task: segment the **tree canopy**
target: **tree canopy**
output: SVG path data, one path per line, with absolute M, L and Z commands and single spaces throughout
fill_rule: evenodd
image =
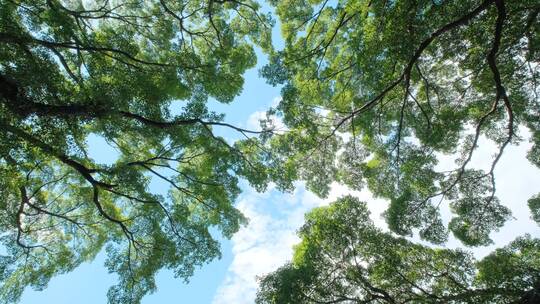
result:
M 533 145 L 527 158 L 536 166 L 540 166 L 540 104 L 538 83 L 540 54 L 540 7 L 537 0 L 511 1 L 495 0 L 475 1 L 372 1 L 350 0 L 328 1 L 287 0 L 272 1 L 281 22 L 285 48 L 272 54 L 270 63 L 261 71 L 270 84 L 284 84 L 281 103 L 271 112 L 281 117 L 289 130 L 287 134 L 269 139 L 268 144 L 292 177 L 306 180 L 309 189 L 323 196 L 328 193 L 330 182 L 339 181 L 358 191 L 366 186 L 373 194 L 392 201 L 385 216 L 391 230 L 401 235 L 411 235 L 417 230 L 422 238 L 434 243 L 445 243 L 450 231 L 465 244 L 476 246 L 491 244 L 490 232 L 501 228 L 512 212 L 500 202 L 496 195 L 495 168 L 508 145 L 523 141 L 523 135 L 531 133 Z M 496 145 L 490 167 L 481 169 L 471 167 L 471 160 L 482 136 Z M 448 226 L 442 222 L 439 210 L 442 203 L 448 203 L 454 215 Z M 437 164 L 442 156 L 456 161 L 452 168 L 442 168 Z
M 1 199 L 0 227 L 3 250 L 0 259 L 0 303 L 15 303 L 27 285 L 42 290 L 53 275 L 71 271 L 82 262 L 92 260 L 105 246 L 108 254 L 106 267 L 119 275 L 119 282 L 108 291 L 110 303 L 138 303 L 144 295 L 155 290 L 154 274 L 162 268 L 172 269 L 175 275 L 187 279 L 196 267 L 220 256 L 219 244 L 208 231 L 212 226 L 229 238 L 246 219 L 232 205 L 239 192 L 238 177 L 245 178 L 259 190 L 265 187 L 268 177 L 251 139 L 231 145 L 213 133 L 215 126 L 230 128 L 241 133 L 249 132 L 222 122 L 222 115 L 210 112 L 205 105 L 209 97 L 228 104 L 242 89 L 244 72 L 257 63 L 253 45 L 269 50 L 272 19 L 259 12 L 259 4 L 253 1 L 120 1 L 0 0 L 0 192 Z M 113 164 L 98 163 L 88 156 L 86 140 L 91 133 L 100 136 L 117 150 L 118 158 Z M 168 198 L 149 192 L 148 186 L 152 177 L 170 185 Z
M 256 304 L 315 303 L 537 303 L 540 298 L 540 240 L 532 238 L 528 235 L 518 238 L 506 247 L 498 249 L 480 261 L 475 261 L 471 254 L 460 250 L 436 249 L 413 243 L 401 237 L 396 237 L 375 227 L 370 219 L 366 204 L 351 196 L 339 198 L 328 206 L 316 208 L 307 214 L 305 223 L 298 233 L 302 240 L 294 249 L 294 257 L 292 262 L 261 278 Z
M 272 16 L 260 12 L 261 0 L 122 1 L 118 0 L 0 0 L 0 197 L 0 303 L 16 303 L 27 285 L 42 290 L 53 276 L 70 271 L 106 249 L 108 270 L 118 274 L 118 283 L 108 291 L 109 303 L 139 303 L 143 296 L 156 290 L 154 275 L 163 268 L 187 280 L 195 268 L 220 256 L 220 247 L 210 230 L 230 238 L 247 219 L 232 205 L 240 192 L 239 178 L 261 191 L 272 181 L 282 190 L 292 189 L 294 180 L 306 180 L 309 190 L 326 197 L 334 180 L 358 191 L 366 187 L 376 196 L 391 200 L 385 218 L 392 233 L 407 237 L 418 231 L 421 239 L 443 245 L 450 232 L 467 246 L 490 245 L 490 233 L 502 227 L 512 213 L 496 197 L 495 169 L 506 148 L 530 134 L 533 145 L 528 155 L 529 161 L 540 168 L 540 6 L 537 0 L 411 0 L 389 1 L 355 0 L 269 0 L 281 24 L 285 48 L 277 51 L 271 42 Z M 365 204 L 347 196 L 329 207 L 312 211 L 300 233 L 303 242 L 296 247 L 294 261 L 262 279 L 259 303 L 352 302 L 499 302 L 539 300 L 540 241 L 526 235 L 478 262 L 467 252 L 422 246 L 372 227 Z M 269 63 L 260 72 L 270 84 L 283 86 L 280 104 L 269 111 L 261 132 L 248 130 L 224 122 L 224 115 L 208 110 L 208 99 L 230 104 L 242 89 L 244 72 L 256 64 L 255 46 L 269 54 Z M 118 151 L 114 163 L 99 163 L 88 154 L 88 137 L 98 135 Z M 470 166 L 478 144 L 484 136 L 497 146 L 488 169 Z M 230 143 L 215 133 L 217 127 L 236 131 L 246 139 Z M 528 200 L 533 219 L 540 223 L 540 193 Z M 151 180 L 159 180 L 171 188 L 166 196 L 149 191 Z M 441 218 L 440 206 L 448 203 L 454 215 L 447 226 Z M 283 120 L 285 132 L 272 132 L 274 115 Z M 455 168 L 440 168 L 441 157 L 455 159 Z

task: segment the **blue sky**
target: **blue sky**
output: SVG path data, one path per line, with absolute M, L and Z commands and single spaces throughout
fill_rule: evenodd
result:
M 178 303 L 201 304 L 252 304 L 256 290 L 256 277 L 271 271 L 290 259 L 293 246 L 298 240 L 294 232 L 302 225 L 304 213 L 314 207 L 324 205 L 342 195 L 351 193 L 368 202 L 375 223 L 381 227 L 386 228 L 379 214 L 387 207 L 387 202 L 372 197 L 367 191 L 355 192 L 334 183 L 328 199 L 321 199 L 305 190 L 302 183 L 297 183 L 297 189 L 292 193 L 281 193 L 271 187 L 264 193 L 258 193 L 242 182 L 243 192 L 235 204 L 250 220 L 249 225 L 243 228 L 230 240 L 222 240 L 222 259 L 211 263 L 197 270 L 188 285 L 181 280 L 173 278 L 171 272 L 161 271 L 157 277 L 157 292 L 144 298 L 142 304 Z M 505 245 L 517 236 L 527 232 L 540 237 L 540 228 L 530 220 L 526 200 L 538 191 L 540 171 L 525 160 L 525 154 L 531 144 L 525 143 L 518 147 L 511 146 L 503 156 L 496 171 L 498 186 L 498 194 L 504 204 L 511 208 L 515 219 L 510 221 L 498 232 L 491 234 L 496 244 L 474 250 L 476 257 L 482 257 L 497 246 Z M 23 295 L 21 304 L 47 303 L 64 304 L 106 303 L 106 294 L 109 287 L 115 283 L 115 276 L 108 273 L 103 264 L 105 256 L 102 252 L 92 263 L 85 263 L 73 272 L 53 278 L 46 289 L 40 292 L 27 289 Z M 260 52 L 258 66 L 246 72 L 244 91 L 233 103 L 226 105 L 210 102 L 210 107 L 216 111 L 226 113 L 226 121 L 238 126 L 256 128 L 258 117 L 279 98 L 279 89 L 267 85 L 258 75 L 258 69 L 267 62 Z M 106 162 L 113 161 L 114 154 L 100 138 L 92 137 L 89 141 L 91 153 L 96 160 Z M 472 166 L 481 168 L 487 166 L 494 148 L 483 138 L 472 162 Z M 225 130 L 220 134 L 231 139 L 238 135 Z M 155 184 L 154 191 L 166 191 L 165 185 Z M 447 245 L 451 247 L 460 247 L 459 243 L 452 238 Z M 277 28 L 274 30 L 274 40 L 281 46 Z M 443 208 L 444 220 L 449 221 L 449 210 Z M 453 165 L 448 161 L 442 160 L 441 167 Z M 526 137 L 528 133 L 521 132 Z

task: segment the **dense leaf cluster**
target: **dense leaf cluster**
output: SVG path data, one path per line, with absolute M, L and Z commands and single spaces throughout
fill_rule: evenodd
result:
M 283 50 L 273 52 L 270 63 L 261 71 L 271 84 L 283 84 L 283 99 L 273 112 L 281 117 L 291 132 L 268 140 L 268 145 L 281 156 L 280 162 L 293 169 L 288 173 L 293 177 L 307 180 L 308 188 L 325 197 L 332 181 L 339 181 L 358 191 L 366 186 L 375 195 L 392 201 L 385 218 L 392 231 L 401 235 L 411 235 L 417 230 L 422 238 L 434 243 L 444 243 L 450 231 L 466 245 L 480 246 L 491 243 L 490 232 L 499 229 L 511 215 L 496 197 L 495 168 L 508 145 L 522 141 L 523 131 L 532 133 L 533 146 L 529 153 L 529 161 L 539 165 L 540 129 L 539 118 L 540 7 L 537 0 L 399 1 L 341 0 L 337 1 L 310 0 L 272 1 L 282 25 L 282 34 L 286 43 Z M 482 136 L 496 145 L 490 167 L 479 170 L 471 166 L 471 160 Z M 443 223 L 439 210 L 442 203 L 449 204 L 454 216 L 448 226 Z M 441 156 L 455 159 L 455 166 L 442 168 L 438 163 Z
M 259 189 L 264 189 L 268 178 L 265 167 L 249 141 L 232 145 L 214 134 L 213 127 L 225 127 L 241 133 L 246 131 L 221 122 L 222 116 L 208 111 L 205 104 L 209 97 L 228 104 L 242 89 L 244 72 L 256 64 L 254 44 L 269 50 L 272 19 L 258 11 L 259 5 L 252 1 L 124 1 L 0 0 L 0 188 L 1 198 L 0 229 L 3 248 L 0 260 L 0 303 L 15 303 L 27 285 L 42 290 L 52 276 L 72 270 L 82 262 L 92 260 L 105 246 L 108 253 L 107 268 L 119 275 L 119 283 L 108 291 L 110 303 L 138 303 L 143 296 L 155 290 L 154 274 L 162 268 L 172 269 L 177 276 L 187 279 L 196 267 L 220 256 L 219 245 L 209 232 L 212 227 L 229 238 L 246 219 L 232 205 L 239 192 L 238 177 L 245 178 Z M 88 156 L 87 138 L 92 134 L 100 136 L 117 150 L 117 160 L 110 164 L 99 163 Z M 148 190 L 152 177 L 171 186 L 168 196 L 156 195 Z
M 365 203 L 351 196 L 341 198 L 327 206 L 314 209 L 306 215 L 306 222 L 299 232 L 302 241 L 295 247 L 293 261 L 261 279 L 256 303 L 262 304 L 311 303 L 536 303 L 540 298 L 540 241 L 527 235 L 516 239 L 511 244 L 495 251 L 480 261 L 475 261 L 471 254 L 460 250 L 438 249 L 412 243 L 401 237 L 396 237 L 375 227 L 370 219 Z

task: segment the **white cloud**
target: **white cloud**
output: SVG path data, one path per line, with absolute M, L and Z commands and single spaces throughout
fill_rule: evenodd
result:
M 333 184 L 328 199 L 320 199 L 312 193 L 306 190 L 303 183 L 297 183 L 295 192 L 288 194 L 283 194 L 274 189 L 262 194 L 251 191 L 245 192 L 237 206 L 250 220 L 249 224 L 232 237 L 234 257 L 225 279 L 214 298 L 213 304 L 231 303 L 244 304 L 253 303 L 256 294 L 257 286 L 256 277 L 269 273 L 282 265 L 292 257 L 292 248 L 299 240 L 295 232 L 304 223 L 304 214 L 313 208 L 326 205 L 341 196 L 351 193 L 365 201 L 370 202 L 369 207 L 374 215 L 374 219 L 379 226 L 385 225 L 379 215 L 386 207 L 385 201 L 375 200 L 366 192 L 354 192 L 341 185 Z
M 274 115 L 267 117 L 266 111 L 256 111 L 250 115 L 248 119 L 247 124 L 248 129 L 255 130 L 261 130 L 260 120 L 265 120 L 269 118 L 273 125 L 276 132 L 282 132 L 287 130 L 286 126 L 284 124 L 280 118 Z
M 270 106 L 274 108 L 277 107 L 282 100 L 282 97 L 281 96 L 277 96 L 275 97 L 274 97 L 270 105 Z
M 279 117 L 272 115 L 269 117 L 267 117 L 266 110 L 257 111 L 252 113 L 248 118 L 247 123 L 247 128 L 253 130 L 261 130 L 260 121 L 270 118 L 272 123 L 275 128 L 275 131 L 280 132 L 287 130 L 287 128 Z M 278 96 L 273 99 L 270 104 L 270 107 L 276 107 L 282 99 L 281 96 Z

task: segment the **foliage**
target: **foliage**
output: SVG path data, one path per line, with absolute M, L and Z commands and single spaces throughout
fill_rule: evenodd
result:
M 398 1 L 338 0 L 289 0 L 272 1 L 282 25 L 282 31 L 286 44 L 284 50 L 273 52 L 270 63 L 261 72 L 271 84 L 283 84 L 282 101 L 272 112 L 281 116 L 289 130 L 288 134 L 268 138 L 267 143 L 271 150 L 283 156 L 279 161 L 292 168 L 291 177 L 307 180 L 310 189 L 322 196 L 327 195 L 331 181 L 341 182 L 358 191 L 366 186 L 376 195 L 392 201 L 385 217 L 389 227 L 399 235 L 412 235 L 416 230 L 424 240 L 442 244 L 447 238 L 449 230 L 465 244 L 477 246 L 491 243 L 490 232 L 499 228 L 512 216 L 496 197 L 495 168 L 508 145 L 521 141 L 517 128 L 524 126 L 532 133 L 533 146 L 527 158 L 536 165 L 540 165 L 540 112 L 538 78 L 540 74 L 540 7 L 537 0 Z M 497 147 L 490 166 L 481 171 L 471 167 L 471 160 L 482 136 L 491 140 Z M 446 228 L 438 212 L 442 202 L 448 202 L 455 216 Z M 442 156 L 455 160 L 455 168 L 441 168 L 438 161 Z
M 540 165 L 540 111 L 537 82 L 540 72 L 540 7 L 537 0 L 397 1 L 345 0 L 271 0 L 282 25 L 286 48 L 276 52 L 271 44 L 272 17 L 260 13 L 256 0 L 123 1 L 115 0 L 0 0 L 0 179 L 1 211 L 0 302 L 15 303 L 27 285 L 42 290 L 53 276 L 70 271 L 106 248 L 108 270 L 119 275 L 119 282 L 109 290 L 109 303 L 138 303 L 144 295 L 155 291 L 154 275 L 164 267 L 187 280 L 196 267 L 220 256 L 219 245 L 210 232 L 212 228 L 229 238 L 246 220 L 232 205 L 239 193 L 238 178 L 244 178 L 259 191 L 272 181 L 281 189 L 292 189 L 292 180 L 305 179 L 309 189 L 324 197 L 335 180 L 358 190 L 365 187 L 392 203 L 384 215 L 391 230 L 403 236 L 419 231 L 420 237 L 434 243 L 444 243 L 450 231 L 467 245 L 490 245 L 490 232 L 501 227 L 512 214 L 496 198 L 495 168 L 507 146 L 520 141 L 518 127 L 525 126 L 532 135 L 533 146 L 527 157 L 534 165 Z M 346 297 L 378 301 L 483 301 L 506 302 L 512 299 L 536 299 L 538 280 L 538 241 L 526 236 L 477 263 L 466 252 L 426 248 L 374 229 L 364 205 L 348 197 L 329 207 L 311 212 L 300 234 L 304 241 L 297 247 L 294 261 L 263 280 L 259 302 L 301 303 L 314 298 L 353 301 Z M 224 123 L 222 115 L 209 111 L 205 102 L 210 98 L 229 104 L 242 90 L 244 72 L 256 64 L 255 45 L 271 55 L 270 62 L 261 72 L 272 85 L 283 85 L 283 101 L 268 114 L 281 116 L 288 131 L 274 134 L 271 119 L 261 122 L 266 128 L 257 133 Z M 88 155 L 87 139 L 97 134 L 117 150 L 118 159 L 112 164 L 99 163 Z M 490 167 L 485 170 L 471 169 L 471 159 L 482 135 L 498 145 Z M 244 134 L 247 139 L 230 144 L 214 132 L 218 126 Z M 153 178 L 170 185 L 168 196 L 152 193 L 148 188 Z M 446 228 L 439 214 L 440 203 L 447 202 L 455 215 Z M 454 157 L 457 166 L 449 170 L 438 168 L 440 156 Z M 539 202 L 537 196 L 528 201 L 536 221 Z M 259 134 L 261 139 L 249 138 L 247 133 Z M 500 265 L 504 271 L 494 271 L 492 265 Z
M 256 303 L 294 304 L 306 303 L 532 303 L 540 298 L 540 240 L 528 236 L 520 237 L 504 248 L 498 249 L 477 263 L 471 254 L 460 250 L 438 249 L 412 243 L 401 237 L 395 237 L 376 228 L 370 219 L 366 204 L 348 195 L 327 206 L 315 209 L 306 215 L 306 224 L 298 231 L 301 241 L 295 248 L 292 262 L 261 278 Z
M 538 194 L 535 195 L 535 196 L 528 200 L 528 205 L 531 212 L 531 218 L 539 224 L 540 224 L 540 193 Z
M 222 116 L 207 110 L 205 103 L 209 97 L 228 104 L 240 92 L 243 84 L 242 74 L 256 63 L 254 43 L 264 50 L 270 50 L 271 17 L 260 13 L 257 2 L 224 0 L 154 1 L 0 0 L 0 192 L 2 197 L 0 219 L 1 241 L 4 249 L 0 258 L 0 303 L 15 303 L 27 285 L 43 290 L 52 276 L 71 271 L 82 262 L 92 260 L 105 246 L 108 253 L 107 268 L 119 275 L 118 284 L 109 290 L 109 303 L 139 303 L 142 297 L 156 289 L 154 275 L 162 268 L 172 269 L 177 276 L 187 279 L 196 267 L 220 256 L 219 245 L 210 232 L 210 227 L 229 238 L 246 219 L 232 205 L 239 192 L 238 177 L 246 178 L 257 189 L 264 189 L 269 177 L 261 155 L 249 140 L 230 146 L 223 138 L 214 135 L 213 127 L 225 127 L 244 134 L 248 131 L 221 122 Z M 118 159 L 112 164 L 98 163 L 88 156 L 86 141 L 91 134 L 100 136 L 118 151 Z M 149 184 L 153 177 L 171 186 L 167 197 L 149 192 Z

